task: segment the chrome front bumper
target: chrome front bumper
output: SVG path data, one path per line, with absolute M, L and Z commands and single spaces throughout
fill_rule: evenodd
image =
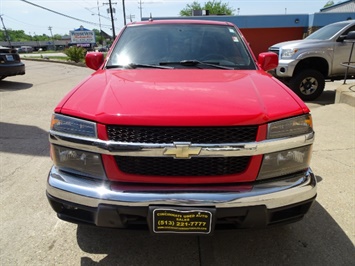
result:
M 275 73 L 277 77 L 286 78 L 292 77 L 294 75 L 294 71 L 299 61 L 300 60 L 295 59 L 291 59 L 285 60 L 286 59 L 282 59 L 278 61 L 280 62 L 279 63 L 275 71 L 277 73 Z
M 62 172 L 53 166 L 48 176 L 47 191 L 49 196 L 71 203 L 89 207 L 96 208 L 101 204 L 105 204 L 113 206 L 138 207 L 147 207 L 153 205 L 196 206 L 213 206 L 216 208 L 232 208 L 258 206 L 266 206 L 267 209 L 279 208 L 295 204 L 315 198 L 316 194 L 316 179 L 310 168 L 303 173 L 295 174 L 267 182 L 259 182 L 246 187 L 245 184 L 239 186 L 226 187 L 213 191 L 211 186 L 209 190 L 197 189 L 192 190 L 179 188 L 166 190 L 161 188 L 150 190 L 138 189 L 138 186 L 122 186 L 106 181 L 101 181 L 79 177 Z

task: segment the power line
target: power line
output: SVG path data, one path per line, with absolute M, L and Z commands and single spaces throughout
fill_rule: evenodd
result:
M 89 24 L 97 26 L 99 26 L 99 24 L 93 22 L 80 19 L 67 15 L 64 14 L 47 8 L 33 3 L 26 0 L 19 0 L 26 3 L 37 7 L 45 10 L 56 14 L 59 15 L 75 20 Z M 108 25 L 102 25 L 100 26 L 111 27 Z
M 5 17 L 10 20 L 17 22 L 15 23 L 20 23 L 25 25 L 30 26 L 33 28 L 41 29 L 45 29 L 46 27 L 42 25 L 42 26 L 29 23 L 25 22 L 19 20 L 14 18 L 7 15 L 3 15 L 3 17 Z

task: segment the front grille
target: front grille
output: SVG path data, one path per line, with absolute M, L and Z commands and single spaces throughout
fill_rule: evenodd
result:
M 182 142 L 201 143 L 205 144 L 251 142 L 255 141 L 258 127 L 256 126 L 230 127 L 151 127 L 129 126 L 123 126 L 109 125 L 107 129 L 109 140 L 123 142 L 146 143 L 156 143 L 161 144 L 165 143 Z
M 269 50 L 269 52 L 273 52 L 277 54 L 278 56 L 279 54 L 279 48 L 275 48 L 271 47 Z
M 115 156 L 116 164 L 123 173 L 147 176 L 219 176 L 242 173 L 246 169 L 251 158 L 247 156 L 243 157 L 194 157 L 190 159 L 176 159 L 169 157 L 143 157 Z

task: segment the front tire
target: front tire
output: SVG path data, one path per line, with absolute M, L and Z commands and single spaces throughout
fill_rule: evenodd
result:
M 308 69 L 298 73 L 294 78 L 293 76 L 289 82 L 289 86 L 302 100 L 306 101 L 310 101 L 314 100 L 319 97 L 322 93 L 324 89 L 325 85 L 325 80 L 323 75 L 317 70 Z

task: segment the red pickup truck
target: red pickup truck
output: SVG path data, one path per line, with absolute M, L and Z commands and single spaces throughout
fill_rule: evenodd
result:
M 309 167 L 314 137 L 310 110 L 291 90 L 266 72 L 278 66 L 277 54 L 271 52 L 261 53 L 256 60 L 243 36 L 236 26 L 227 22 L 187 20 L 150 21 L 128 24 L 121 31 L 106 57 L 101 53 L 88 53 L 86 57 L 87 66 L 97 71 L 73 89 L 55 108 L 49 133 L 51 156 L 54 164 L 49 173 L 47 185 L 47 198 L 59 218 L 69 222 L 90 224 L 102 227 L 127 228 L 145 227 L 155 234 L 183 233 L 192 234 L 211 234 L 217 228 L 256 228 L 298 221 L 306 214 L 316 197 L 316 178 Z

